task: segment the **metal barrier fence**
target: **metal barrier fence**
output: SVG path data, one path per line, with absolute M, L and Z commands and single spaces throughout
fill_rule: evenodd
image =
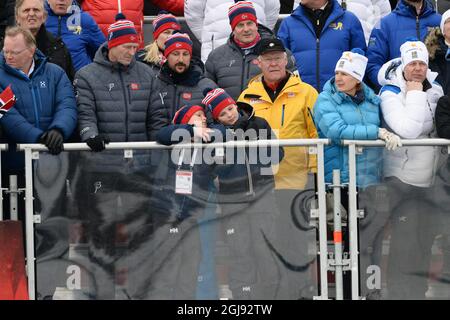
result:
M 40 277 L 50 279 L 48 272 L 51 272 L 51 276 L 56 278 L 57 270 L 47 265 L 37 270 L 36 265 L 40 258 L 36 256 L 36 251 L 43 251 L 40 247 L 36 249 L 36 232 L 48 233 L 58 230 L 64 230 L 69 229 L 64 223 L 55 225 L 46 222 L 52 220 L 52 222 L 61 221 L 61 216 L 69 215 L 70 207 L 74 205 L 73 201 L 62 201 L 63 205 L 59 210 L 60 214 L 57 216 L 45 209 L 43 204 L 50 193 L 46 188 L 51 185 L 45 178 L 45 167 L 52 168 L 51 161 L 58 157 L 47 155 L 45 146 L 34 144 L 24 144 L 18 146 L 18 149 L 25 152 L 25 163 L 26 185 L 25 199 L 26 211 L 25 223 L 26 225 L 26 250 L 28 285 L 30 299 L 44 298 L 36 296 L 37 290 L 42 283 L 40 283 Z M 158 152 L 162 150 L 170 149 L 174 150 L 186 148 L 199 148 L 208 149 L 223 148 L 227 150 L 234 148 L 249 148 L 256 147 L 261 148 L 266 147 L 281 146 L 286 149 L 291 148 L 304 149 L 304 152 L 317 154 L 318 163 L 323 164 L 324 146 L 329 141 L 325 139 L 298 139 L 296 140 L 285 140 L 269 141 L 265 140 L 255 141 L 237 141 L 224 143 L 202 144 L 176 145 L 169 147 L 150 142 L 134 143 L 111 143 L 107 146 L 107 150 L 101 153 L 107 158 L 99 157 L 99 154 L 91 153 L 85 143 L 65 144 L 65 150 L 62 154 L 72 154 L 76 151 L 82 151 L 80 156 L 70 160 L 78 166 L 82 166 L 81 161 L 85 157 L 94 157 L 97 164 L 101 163 L 100 167 L 104 167 L 108 165 L 108 161 L 112 159 L 107 152 L 113 152 L 115 159 L 112 161 L 115 162 L 118 156 L 123 158 L 123 167 L 130 168 L 144 158 L 137 158 L 141 152 L 153 151 Z M 320 292 L 313 290 L 313 295 L 308 298 L 321 299 L 328 299 L 328 276 L 329 265 L 328 260 L 327 237 L 326 206 L 324 176 L 323 165 L 319 165 L 317 172 L 317 180 L 316 191 L 317 205 L 311 205 L 311 216 L 317 219 L 317 226 L 319 242 L 318 249 L 313 249 L 313 260 L 308 260 L 309 267 L 301 269 L 302 268 L 289 267 L 291 272 L 293 269 L 295 274 L 299 273 L 307 274 L 308 279 L 311 273 L 314 273 L 313 279 L 320 279 Z M 62 253 L 57 254 L 64 257 L 64 259 L 73 261 L 71 251 L 75 252 L 77 248 L 73 249 L 71 245 L 67 246 L 65 243 Z M 313 246 L 316 246 L 316 234 L 313 227 L 313 231 L 306 232 L 309 238 L 313 239 Z M 272 252 L 282 257 L 283 246 L 278 252 L 270 245 Z M 97 277 L 99 284 L 94 285 L 97 289 L 107 277 Z M 145 253 L 134 258 L 141 263 L 145 260 Z M 81 263 L 79 266 L 91 272 L 91 266 Z M 125 266 L 130 270 L 137 267 L 138 263 Z M 282 265 L 290 265 L 290 261 L 285 260 L 281 257 Z M 48 261 L 49 257 L 44 254 L 41 261 Z M 88 179 L 88 175 L 82 174 L 81 180 Z M 111 298 L 111 295 L 102 297 L 97 295 L 95 298 Z M 84 298 L 92 297 L 92 292 L 90 291 Z M 126 204 L 119 201 L 117 206 L 125 206 Z M 91 209 L 84 206 L 83 213 Z M 308 220 L 310 213 L 307 211 L 305 220 Z M 116 253 L 120 250 L 116 245 L 114 249 Z M 131 184 L 134 182 L 132 179 L 125 182 Z M 234 233 L 233 229 L 227 229 L 227 232 Z M 41 191 L 37 185 L 45 186 Z M 95 192 L 97 192 L 97 187 L 102 188 L 101 182 L 96 188 Z M 132 175 L 133 179 L 140 179 L 139 177 Z M 93 220 L 89 220 L 88 224 L 94 224 Z M 122 297 L 114 296 L 112 298 L 122 299 Z M 313 224 L 314 219 L 310 219 L 309 223 Z M 315 271 L 315 267 L 313 267 L 318 265 L 319 270 Z M 129 292 L 124 298 L 130 298 Z M 33 181 L 33 178 L 38 178 L 39 181 Z M 133 255 L 131 248 L 128 254 Z M 289 216 L 287 212 L 280 214 Z M 285 293 L 282 289 L 280 294 L 284 294 Z M 199 229 L 200 236 L 203 231 Z M 245 287 L 243 291 L 250 290 Z M 69 267 L 64 271 L 69 272 Z M 95 219 L 95 215 L 89 216 Z M 233 219 L 233 216 L 225 218 Z M 305 245 L 299 242 L 299 246 Z M 128 276 L 132 276 L 131 270 Z M 38 205 L 40 212 L 35 206 Z M 315 259 L 319 257 L 318 263 Z M 163 194 L 168 192 L 163 190 Z M 268 240 L 264 236 L 264 241 Z M 106 286 L 110 283 L 106 281 Z M 51 175 L 55 176 L 54 171 Z M 75 193 L 71 190 L 70 194 Z M 93 259 L 90 255 L 88 258 Z M 133 297 L 140 296 L 137 294 Z M 42 161 L 38 160 L 42 157 Z M 66 181 L 66 185 L 70 184 Z M 305 215 L 305 211 L 301 214 Z M 44 269 L 44 273 L 40 272 Z
M 177 145 L 169 147 L 150 142 L 134 143 L 111 143 L 103 153 L 105 159 L 91 152 L 85 143 L 65 144 L 64 157 L 74 156 L 70 160 L 77 168 L 83 165 L 82 158 L 93 156 L 101 168 L 108 165 L 107 157 L 122 158 L 124 167 L 130 169 L 140 152 L 202 148 L 206 149 L 281 146 L 285 148 L 305 148 L 308 153 L 317 154 L 317 183 L 313 192 L 317 198 L 300 215 L 306 220 L 301 223 L 304 231 L 314 225 L 317 229 L 318 241 L 310 254 L 318 259 L 309 261 L 313 267 L 305 269 L 309 273 L 319 272 L 313 276 L 319 286 L 309 298 L 318 299 L 437 299 L 450 297 L 450 265 L 446 265 L 450 256 L 450 178 L 450 166 L 447 162 L 450 140 L 440 139 L 404 140 L 397 154 L 412 155 L 416 150 L 434 155 L 430 186 L 410 187 L 404 178 L 398 179 L 388 171 L 388 159 L 393 153 L 384 149 L 384 141 L 342 141 L 348 148 L 349 182 L 341 184 L 338 180 L 326 184 L 324 173 L 324 153 L 329 140 L 296 140 L 260 141 L 237 141 L 224 143 Z M 45 177 L 46 172 L 56 173 L 46 169 L 55 167 L 51 161 L 59 158 L 48 155 L 43 145 L 19 145 L 25 153 L 26 188 L 25 192 L 26 264 L 30 299 L 50 298 L 36 293 L 45 291 L 45 280 L 62 270 L 48 268 L 48 263 L 36 268 L 37 263 L 49 261 L 49 253 L 40 241 L 54 232 L 68 231 L 67 239 L 73 236 L 73 229 L 80 228 L 77 214 L 72 213 L 75 201 L 82 203 L 81 213 L 88 212 L 90 203 L 83 196 L 69 200 L 78 191 L 73 189 L 75 184 L 62 181 L 61 185 L 66 185 L 66 192 L 62 199 L 53 196 L 52 204 L 59 203 L 56 216 L 44 201 L 52 185 Z M 380 157 L 372 165 L 379 166 L 379 182 L 366 186 L 359 182 L 359 174 L 366 169 L 359 159 L 369 149 L 378 150 Z M 59 254 L 72 264 L 83 246 L 76 246 L 67 240 Z M 348 196 L 347 218 L 348 236 L 342 238 L 341 223 L 342 206 L 338 207 L 340 196 L 343 204 Z M 351 271 L 351 297 L 345 292 L 343 274 L 347 270 Z M 326 235 L 330 232 L 330 216 L 327 223 L 327 209 L 334 208 L 334 219 L 333 240 Z M 142 262 L 149 247 L 144 247 L 135 261 Z M 63 296 L 69 299 L 86 298 L 96 298 L 96 296 Z M 334 188 L 334 204 L 330 203 L 327 195 Z M 339 189 L 348 186 L 348 194 L 339 195 Z M 83 182 L 89 176 L 78 172 L 79 181 Z M 139 176 L 131 175 L 127 183 L 133 184 Z M 70 217 L 71 226 L 61 220 L 63 216 Z M 330 282 L 328 277 L 335 273 L 335 286 Z M 221 220 L 219 216 L 213 214 L 208 221 Z M 124 202 L 113 200 L 117 206 L 124 207 Z M 87 224 L 91 224 L 94 215 L 88 215 Z M 81 263 L 81 268 L 88 269 L 92 266 Z M 125 299 L 131 296 L 116 296 L 115 299 Z M 168 189 L 162 188 L 162 194 L 169 194 Z M 233 234 L 235 229 L 225 229 L 229 234 Z M 114 245 L 114 250 L 120 252 L 120 246 Z M 205 236 L 200 226 L 198 235 Z M 35 247 L 38 235 L 40 246 Z M 282 265 L 290 265 L 287 258 Z M 132 271 L 133 265 L 126 265 Z M 4 144 L 0 149 L 7 150 Z M 105 280 L 99 276 L 96 280 Z M 418 169 L 417 174 L 424 173 Z M 315 231 L 307 236 L 315 235 Z
M 448 209 L 442 203 L 448 203 L 450 196 L 446 179 L 450 179 L 450 172 L 447 167 L 449 140 L 443 139 L 416 139 L 412 140 L 402 140 L 402 146 L 396 153 L 406 157 L 402 164 L 402 170 L 408 170 L 408 161 L 413 161 L 418 152 L 432 156 L 432 163 L 427 163 L 426 158 L 418 159 L 432 170 L 430 186 L 422 185 L 416 187 L 419 183 L 411 180 L 424 172 L 418 168 L 407 173 L 390 169 L 393 163 L 389 158 L 393 153 L 384 149 L 384 142 L 380 141 L 346 140 L 342 142 L 349 148 L 349 243 L 351 267 L 351 296 L 353 300 L 363 299 L 367 297 L 375 299 L 403 299 L 450 298 L 449 279 L 439 276 L 450 271 L 446 260 L 439 271 L 433 266 L 433 256 L 438 250 L 434 249 L 434 241 L 441 235 L 447 241 Z M 357 157 L 363 154 L 367 148 L 382 148 L 380 162 L 383 167 L 383 179 L 369 191 L 375 199 L 369 200 L 370 205 L 360 209 L 362 193 L 365 197 L 363 187 L 357 183 L 358 172 Z M 440 255 L 449 255 L 449 243 L 443 242 Z M 432 284 L 443 287 L 444 294 L 438 295 L 432 290 Z M 421 203 L 428 203 L 427 209 L 421 208 Z M 365 255 L 369 256 L 369 263 L 363 262 Z M 377 280 L 370 285 L 371 275 Z M 443 224 L 442 228 L 437 225 Z

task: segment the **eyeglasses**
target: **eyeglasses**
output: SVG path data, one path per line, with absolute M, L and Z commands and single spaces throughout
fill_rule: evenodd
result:
M 11 51 L 3 50 L 4 57 L 5 56 L 9 56 L 9 55 L 13 56 L 17 56 L 26 50 L 30 48 L 25 48 L 21 50 Z
M 281 56 L 277 57 L 269 58 L 261 57 L 260 60 L 266 63 L 270 64 L 274 63 L 279 64 L 283 61 L 284 61 L 285 56 L 284 58 L 284 56 Z

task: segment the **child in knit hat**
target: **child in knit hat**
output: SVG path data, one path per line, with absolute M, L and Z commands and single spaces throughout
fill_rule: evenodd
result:
M 275 147 L 226 148 L 226 163 L 216 165 L 215 170 L 219 183 L 218 203 L 221 207 L 224 235 L 230 253 L 228 258 L 229 264 L 228 270 L 229 286 L 234 300 L 249 299 L 278 299 L 277 292 L 283 292 L 279 279 L 276 260 L 270 246 L 276 244 L 276 231 L 274 222 L 279 213 L 275 205 L 274 190 L 275 186 L 272 165 L 277 165 L 283 155 L 283 148 Z M 227 140 L 238 140 L 277 139 L 265 119 L 255 116 L 252 106 L 241 102 L 236 103 L 222 88 L 204 90 L 205 97 L 202 101 L 210 111 L 214 120 L 227 128 Z M 266 150 L 267 159 L 263 159 L 264 150 Z M 230 164 L 229 154 L 234 155 Z
M 160 271 L 152 288 L 149 299 L 196 299 L 197 281 L 199 275 L 199 268 L 202 257 L 208 254 L 204 241 L 199 235 L 207 232 L 203 221 L 207 207 L 214 197 L 214 191 L 211 187 L 213 178 L 213 167 L 204 160 L 204 149 L 197 147 L 186 147 L 171 149 L 170 163 L 165 181 L 163 182 L 162 188 L 170 204 L 166 204 L 166 225 L 159 229 L 166 230 L 166 241 L 161 241 L 161 251 L 168 256 L 160 267 Z M 195 142 L 210 142 L 226 133 L 223 126 L 217 125 L 208 128 L 203 105 L 192 104 L 181 107 L 175 114 L 170 125 L 161 128 L 156 137 L 157 142 L 166 145 Z M 177 232 L 170 233 L 171 228 Z

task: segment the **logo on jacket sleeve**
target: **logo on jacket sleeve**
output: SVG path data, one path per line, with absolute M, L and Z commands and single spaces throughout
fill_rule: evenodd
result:
M 46 88 L 47 86 L 46 87 L 46 82 L 44 81 L 40 81 L 40 88 Z
M 139 84 L 137 83 L 131 83 L 130 85 L 130 89 L 133 90 L 139 90 Z
M 191 100 L 192 98 L 192 93 L 188 92 L 186 92 L 182 94 L 182 98 L 185 100 Z

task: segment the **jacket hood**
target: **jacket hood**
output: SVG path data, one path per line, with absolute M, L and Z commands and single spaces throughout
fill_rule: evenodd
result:
M 327 81 L 324 87 L 323 91 L 328 92 L 330 95 L 332 100 L 338 105 L 342 104 L 345 101 L 349 101 L 352 99 L 348 95 L 342 92 L 338 91 L 335 84 L 335 77 L 333 77 Z M 361 82 L 362 88 L 364 95 L 365 100 L 378 106 L 380 102 L 380 98 L 375 94 L 373 90 L 368 87 L 364 82 Z
M 401 58 L 395 58 L 385 63 L 381 68 L 378 73 L 378 81 L 381 86 L 388 85 L 393 85 L 398 87 L 403 90 L 405 88 L 406 84 L 401 66 Z M 435 80 L 438 75 L 439 74 L 428 69 L 426 78 L 431 85 Z
M 426 46 L 429 53 L 430 59 L 430 60 L 434 60 L 437 56 L 445 56 L 448 47 L 445 43 L 445 41 L 441 31 L 439 27 L 433 27 L 429 32 L 424 42 Z
M 396 8 L 391 12 L 393 12 L 400 15 L 405 16 L 416 18 L 416 11 L 414 7 L 409 4 L 404 0 L 400 0 L 397 4 Z M 424 6 L 419 16 L 421 17 L 425 17 L 430 15 L 434 13 L 435 11 L 431 3 L 427 0 L 423 0 Z
M 100 46 L 96 53 L 94 58 L 94 62 L 116 70 L 123 69 L 124 67 L 123 65 L 116 63 L 111 62 L 108 58 L 108 53 L 109 51 L 107 46 L 107 42 L 106 42 Z M 128 68 L 132 68 L 136 62 L 136 60 L 134 56 Z
M 183 76 L 179 76 L 177 81 L 175 80 L 174 73 L 169 67 L 167 61 L 164 63 L 157 77 L 168 83 L 174 83 L 182 85 L 191 86 L 195 86 L 204 76 L 204 65 L 202 61 L 196 57 L 192 57 L 189 68 L 184 74 Z
M 337 0 L 331 0 L 333 4 L 332 10 L 326 22 L 332 21 L 334 20 L 345 13 L 345 11 L 338 2 Z M 309 21 L 309 20 L 305 11 L 302 5 L 300 5 L 292 12 L 291 16 L 297 19 Z
M 243 114 L 247 115 L 250 120 L 254 115 L 254 113 L 255 113 L 253 108 L 250 104 L 243 102 L 238 101 L 236 104 L 238 107 L 238 111 L 242 114 Z

